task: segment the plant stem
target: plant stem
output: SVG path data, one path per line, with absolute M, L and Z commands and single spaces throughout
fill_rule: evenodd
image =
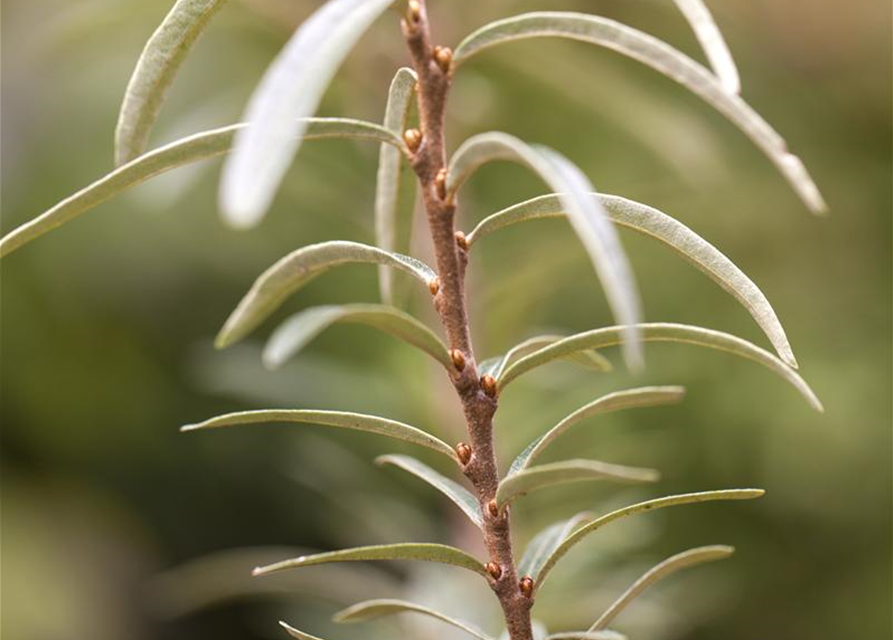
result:
M 449 63 L 444 64 L 443 55 L 436 59 L 424 0 L 412 3 L 402 27 L 418 78 L 418 99 L 422 140 L 411 162 L 420 182 L 423 201 L 433 242 L 440 285 L 434 297 L 434 305 L 446 332 L 450 348 L 460 353 L 465 366 L 454 368 L 451 378 L 463 406 L 470 441 L 471 457 L 462 469 L 476 490 L 484 518 L 484 540 L 492 565 L 490 584 L 501 605 L 511 640 L 533 640 L 530 613 L 533 601 L 521 592 L 513 555 L 508 507 L 500 513 L 491 513 L 490 505 L 495 497 L 499 481 L 493 438 L 493 417 L 497 408 L 497 397 L 486 394 L 478 376 L 471 342 L 464 287 L 468 253 L 457 242 L 455 234 L 456 203 L 442 199 L 442 184 L 446 163 L 444 139 L 444 114 L 451 81 Z

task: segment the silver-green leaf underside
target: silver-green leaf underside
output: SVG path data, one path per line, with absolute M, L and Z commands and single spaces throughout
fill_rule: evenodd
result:
M 501 508 L 515 499 L 532 491 L 551 486 L 568 483 L 590 480 L 608 480 L 627 483 L 654 482 L 660 477 L 656 470 L 611 464 L 593 460 L 584 460 L 580 459 L 558 462 L 530 467 L 506 478 L 500 483 L 496 495 L 497 505 Z
M 292 294 L 312 280 L 331 268 L 348 263 L 366 263 L 383 265 L 405 271 L 428 285 L 438 277 L 431 268 L 414 258 L 385 251 L 376 247 L 348 241 L 331 241 L 303 247 L 280 259 L 260 276 L 227 320 L 216 339 L 215 344 L 218 348 L 224 348 L 243 338 L 262 322 Z
M 453 448 L 434 436 L 417 428 L 395 421 L 370 415 L 336 411 L 300 410 L 254 410 L 227 414 L 215 417 L 203 422 L 184 426 L 180 431 L 188 431 L 221 427 L 279 422 L 311 424 L 364 431 L 387 436 L 429 448 L 445 455 L 456 462 L 457 458 Z
M 567 416 L 546 433 L 532 442 L 513 462 L 508 473 L 509 477 L 523 470 L 557 438 L 578 423 L 594 415 L 630 408 L 656 406 L 677 403 L 684 397 L 685 389 L 680 386 L 652 386 L 624 390 L 608 394 L 589 403 Z
M 618 52 L 646 64 L 687 88 L 723 114 L 754 142 L 776 166 L 810 210 L 816 213 L 825 213 L 827 207 L 818 189 L 799 158 L 788 152 L 785 142 L 754 110 L 737 95 L 729 92 L 709 70 L 661 40 L 612 20 L 587 14 L 567 12 L 533 12 L 494 22 L 474 32 L 459 44 L 454 53 L 453 61 L 456 68 L 476 53 L 495 45 L 520 39 L 538 37 L 562 37 L 596 44 Z
M 641 338 L 644 342 L 671 342 L 691 344 L 727 352 L 758 362 L 780 376 L 800 392 L 814 410 L 823 411 L 822 404 L 809 386 L 797 372 L 774 355 L 741 338 L 726 333 L 694 326 L 672 323 L 646 323 L 639 326 Z M 519 376 L 537 367 L 574 352 L 586 349 L 598 349 L 622 343 L 623 337 L 622 327 L 607 327 L 570 336 L 521 359 L 506 369 L 498 382 L 501 389 Z
M 488 374 L 498 379 L 506 367 L 520 358 L 566 337 L 558 335 L 542 335 L 532 337 L 514 346 L 503 355 L 487 359 L 480 363 L 478 367 L 481 374 Z M 590 350 L 576 353 L 568 357 L 568 360 L 587 368 L 608 373 L 613 367 L 609 360 L 596 351 Z
M 115 165 L 120 166 L 136 158 L 145 151 L 151 130 L 156 120 L 167 91 L 191 48 L 203 31 L 216 11 L 223 5 L 225 0 L 178 0 L 146 44 L 129 81 L 120 110 L 115 133 Z
M 323 639 L 303 632 L 293 627 L 282 621 L 278 622 L 282 628 L 293 638 L 300 640 L 323 640 Z
M 424 606 L 399 599 L 376 599 L 358 603 L 335 614 L 332 618 L 338 623 L 354 623 L 367 621 L 381 617 L 404 613 L 416 613 L 436 619 L 461 630 L 481 640 L 492 640 L 490 636 L 485 634 L 470 624 Z
M 744 306 L 767 336 L 781 359 L 796 369 L 797 362 L 783 328 L 773 308 L 761 290 L 730 260 L 716 248 L 685 225 L 668 215 L 652 207 L 617 196 L 592 193 L 590 197 L 598 199 L 614 223 L 660 241 L 713 280 Z M 467 237 L 470 248 L 477 240 L 499 229 L 516 223 L 543 218 L 565 217 L 560 197 L 551 193 L 523 202 L 491 215 L 482 221 Z
M 301 25 L 283 50 L 269 67 L 249 102 L 244 120 L 251 124 L 237 134 L 233 153 L 225 164 L 220 189 L 220 202 L 225 219 L 234 227 L 247 228 L 258 223 L 270 205 L 281 180 L 300 146 L 303 129 L 303 118 L 314 114 L 326 89 L 342 62 L 363 34 L 394 0 L 329 0 Z
M 458 506 L 476 526 L 483 529 L 483 518 L 479 503 L 469 491 L 456 482 L 444 476 L 427 465 L 416 459 L 409 456 L 392 454 L 376 457 L 376 463 L 381 465 L 390 464 L 398 467 L 420 478 L 441 492 Z
M 285 320 L 272 334 L 265 347 L 263 357 L 265 365 L 271 368 L 279 367 L 328 327 L 339 322 L 355 323 L 368 325 L 390 334 L 424 351 L 449 369 L 452 365 L 448 350 L 438 336 L 428 327 L 408 314 L 391 306 L 372 304 L 350 304 L 313 307 L 302 311 Z
M 518 565 L 518 576 L 529 576 L 535 580 L 547 560 L 567 537 L 582 524 L 592 519 L 591 514 L 581 513 L 567 520 L 559 522 L 548 527 L 535 536 L 527 546 Z
M 496 160 L 513 161 L 529 168 L 556 192 L 572 226 L 588 254 L 604 287 L 607 298 L 617 321 L 625 327 L 624 355 L 629 366 L 635 370 L 642 367 L 642 352 L 635 325 L 641 315 L 639 298 L 632 272 L 614 227 L 597 199 L 591 198 L 592 186 L 582 172 L 565 158 L 547 147 L 530 145 L 505 133 L 492 132 L 474 136 L 461 145 L 450 160 L 446 181 L 447 194 L 450 198 L 468 177 L 482 164 Z
M 300 557 L 257 568 L 253 571 L 253 575 L 259 576 L 283 570 L 336 562 L 394 560 L 417 560 L 451 565 L 467 569 L 486 577 L 488 575 L 485 568 L 478 560 L 461 550 L 450 546 L 428 543 L 399 543 L 401 544 L 378 545 L 354 548 Z
M 409 249 L 416 196 L 416 180 L 409 163 L 404 163 L 402 154 L 391 145 L 381 144 L 376 184 L 375 211 L 375 233 L 377 246 L 387 251 L 409 253 Z M 406 127 L 416 89 L 417 75 L 413 70 L 405 67 L 398 70 L 390 86 L 383 126 L 397 136 L 401 136 Z M 382 301 L 388 304 L 395 304 L 394 273 L 385 267 L 379 267 L 379 284 Z
M 735 552 L 733 547 L 721 545 L 714 545 L 691 549 L 668 558 L 651 569 L 642 576 L 613 603 L 592 626 L 589 631 L 594 632 L 604 629 L 626 606 L 647 588 L 662 579 L 682 569 L 713 561 L 727 558 Z
M 733 58 L 719 28 L 705 3 L 701 0 L 674 0 L 676 4 L 692 28 L 707 57 L 714 72 L 723 88 L 730 94 L 740 94 L 740 77 Z
M 236 132 L 244 128 L 246 124 L 238 124 L 195 134 L 155 149 L 114 170 L 88 186 L 58 203 L 37 217 L 11 231 L 0 240 L 0 258 L 134 186 L 142 183 L 153 177 L 183 165 L 224 154 L 230 150 Z M 309 118 L 304 121 L 304 140 L 336 138 L 350 138 L 372 140 L 392 145 L 405 151 L 405 146 L 401 138 L 379 125 L 358 120 L 338 118 Z
M 588 522 L 575 530 L 565 538 L 543 565 L 535 579 L 536 590 L 540 588 L 555 565 L 568 551 L 590 534 L 610 523 L 621 519 L 625 517 L 669 507 L 713 501 L 732 500 L 745 500 L 758 498 L 764 495 L 765 491 L 758 489 L 734 489 L 681 494 L 654 499 L 634 504 L 611 512 Z

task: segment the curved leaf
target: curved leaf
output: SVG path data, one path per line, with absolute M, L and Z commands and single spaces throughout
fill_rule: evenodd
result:
M 247 125 L 237 124 L 221 128 L 198 133 L 153 150 L 116 169 L 83 189 L 63 200 L 35 218 L 11 231 L 0 240 L 0 258 L 124 191 L 162 173 L 189 163 L 224 154 L 230 150 L 235 133 Z M 386 143 L 404 150 L 404 141 L 385 128 L 375 124 L 357 120 L 338 118 L 310 118 L 305 120 L 304 139 L 353 138 L 373 140 Z
M 396 421 L 369 415 L 336 411 L 298 410 L 257 410 L 231 413 L 215 417 L 200 423 L 192 424 L 181 427 L 182 432 L 209 428 L 277 422 L 314 424 L 369 432 L 392 437 L 437 451 L 456 461 L 457 456 L 451 447 L 431 434 L 411 426 Z
M 524 470 L 534 458 L 542 453 L 554 440 L 576 424 L 594 415 L 629 408 L 656 406 L 677 403 L 684 397 L 685 389 L 680 386 L 651 386 L 631 389 L 610 393 L 591 402 L 567 416 L 545 434 L 532 442 L 513 462 L 508 472 L 509 476 Z
M 620 197 L 593 193 L 590 197 L 598 199 L 613 222 L 662 242 L 717 283 L 744 306 L 764 332 L 782 359 L 792 367 L 797 368 L 797 362 L 782 326 L 769 302 L 757 286 L 730 260 L 717 249 L 681 222 L 652 207 Z M 487 217 L 466 237 L 470 248 L 476 240 L 503 227 L 532 219 L 561 217 L 565 215 L 560 199 L 557 195 L 551 194 L 525 201 Z
M 469 518 L 477 526 L 483 530 L 483 518 L 479 504 L 475 497 L 465 488 L 449 478 L 444 476 L 427 465 L 412 457 L 403 455 L 386 455 L 376 458 L 376 463 L 381 465 L 386 464 L 392 464 L 418 477 L 437 489 L 456 504 Z
M 225 218 L 233 227 L 246 228 L 259 222 L 270 205 L 280 182 L 299 148 L 303 129 L 302 118 L 313 114 L 339 66 L 363 34 L 375 20 L 395 0 L 329 0 L 299 27 L 283 50 L 269 67 L 249 102 L 244 120 L 251 125 L 237 134 L 233 153 L 224 166 L 220 190 L 220 203 Z
M 377 246 L 387 251 L 409 253 L 409 248 L 416 196 L 416 180 L 409 163 L 403 163 L 403 155 L 389 144 L 381 144 L 376 184 L 375 211 L 375 230 Z M 384 127 L 398 136 L 402 136 L 413 102 L 418 75 L 411 69 L 405 67 L 398 70 L 391 83 L 384 119 Z M 388 304 L 395 304 L 393 271 L 379 266 L 379 284 L 382 301 Z
M 748 105 L 737 95 L 729 93 L 709 70 L 661 40 L 612 20 L 587 14 L 567 12 L 533 12 L 494 22 L 469 35 L 455 50 L 453 58 L 454 69 L 473 55 L 491 46 L 524 38 L 541 37 L 563 37 L 587 42 L 605 47 L 637 60 L 653 68 L 687 88 L 723 114 L 754 142 L 776 166 L 811 211 L 818 214 L 826 211 L 827 207 L 818 189 L 799 158 L 788 152 L 784 140 Z
M 349 322 L 369 325 L 394 336 L 426 352 L 449 369 L 453 366 L 447 348 L 434 332 L 415 318 L 393 307 L 373 304 L 353 304 L 314 307 L 299 312 L 283 322 L 274 332 L 268 341 L 263 354 L 264 363 L 271 368 L 279 367 L 325 329 L 337 322 Z
M 375 247 L 349 241 L 331 241 L 303 247 L 285 256 L 269 268 L 258 278 L 227 320 L 214 342 L 217 348 L 224 348 L 245 337 L 283 303 L 293 293 L 332 267 L 348 263 L 367 263 L 378 264 L 400 269 L 414 276 L 426 284 L 430 283 L 438 277 L 427 265 L 411 257 L 384 251 Z
M 338 623 L 351 623 L 362 622 L 381 617 L 402 613 L 418 613 L 439 620 L 459 629 L 481 640 L 493 640 L 488 636 L 469 624 L 424 606 L 398 599 L 376 599 L 358 603 L 335 614 L 333 618 Z
M 724 89 L 731 94 L 740 94 L 740 80 L 737 68 L 723 36 L 705 3 L 701 0 L 673 0 L 691 26 L 715 73 Z
M 284 628 L 287 633 L 292 637 L 298 640 L 323 640 L 323 639 L 303 632 L 297 629 L 292 627 L 283 621 L 279 621 L 280 626 Z
M 674 342 L 691 344 L 728 352 L 757 362 L 773 371 L 796 388 L 815 410 L 823 412 L 822 404 L 809 386 L 796 371 L 772 354 L 743 339 L 726 333 L 694 326 L 671 323 L 646 323 L 640 325 L 642 340 L 646 342 Z M 498 382 L 500 389 L 522 374 L 553 360 L 584 349 L 601 348 L 622 343 L 622 327 L 608 327 L 577 334 L 564 339 L 523 358 L 507 368 Z
M 481 374 L 488 374 L 498 379 L 507 366 L 522 357 L 566 337 L 558 335 L 542 335 L 529 338 L 513 347 L 503 355 L 485 360 L 477 365 Z M 604 372 L 611 371 L 613 367 L 609 360 L 596 351 L 590 350 L 573 354 L 567 359 L 585 367 Z
M 549 486 L 580 481 L 605 479 L 620 482 L 654 482 L 660 477 L 657 470 L 617 465 L 591 460 L 570 460 L 560 462 L 534 466 L 507 477 L 500 483 L 496 495 L 497 505 L 501 508 L 515 499 L 532 491 Z
M 668 507 L 712 501 L 729 500 L 745 500 L 759 498 L 765 494 L 764 490 L 754 489 L 737 489 L 700 492 L 669 496 L 637 503 L 611 512 L 595 519 L 580 527 L 564 539 L 542 566 L 536 578 L 535 588 L 539 589 L 556 563 L 574 546 L 587 536 L 597 530 L 610 523 L 628 516 Z
M 214 14 L 223 4 L 225 0 L 178 0 L 146 44 L 129 81 L 120 110 L 115 133 L 115 164 L 119 167 L 145 152 L 149 135 L 168 90 L 187 54 Z
M 485 577 L 488 575 L 483 565 L 472 556 L 454 547 L 439 544 L 423 543 L 402 543 L 398 544 L 366 546 L 300 557 L 257 568 L 253 572 L 254 576 L 264 575 L 283 570 L 336 562 L 386 560 L 416 560 L 453 565 L 473 571 Z
M 544 640 L 626 640 L 627 637 L 614 631 L 606 631 L 588 632 L 590 631 L 570 632 L 564 632 L 551 634 Z
M 535 580 L 547 560 L 572 531 L 576 530 L 579 526 L 592 518 L 590 513 L 581 513 L 567 520 L 554 524 L 537 534 L 526 547 L 523 555 L 518 565 L 518 576 L 529 576 Z
M 592 186 L 580 170 L 561 155 L 546 147 L 530 145 L 512 136 L 497 131 L 474 136 L 463 143 L 450 160 L 446 181 L 447 194 L 450 198 L 478 166 L 494 160 L 511 160 L 529 168 L 557 193 L 574 229 L 596 269 L 615 317 L 625 327 L 624 355 L 629 366 L 634 369 L 641 368 L 642 354 L 635 323 L 641 314 L 638 294 L 631 270 L 614 228 L 598 201 L 591 198 Z
M 589 631 L 594 632 L 604 629 L 629 603 L 648 587 L 665 577 L 685 568 L 708 562 L 724 559 L 730 556 L 735 552 L 733 547 L 721 545 L 714 545 L 691 549 L 668 558 L 651 569 L 641 577 L 611 605 L 608 609 L 592 626 Z

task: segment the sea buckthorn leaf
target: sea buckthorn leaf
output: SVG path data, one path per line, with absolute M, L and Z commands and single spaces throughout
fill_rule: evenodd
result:
M 822 404 L 809 386 L 795 370 L 774 355 L 741 338 L 722 332 L 694 326 L 672 323 L 644 323 L 639 326 L 641 338 L 644 342 L 672 342 L 692 344 L 731 353 L 759 363 L 776 373 L 800 392 L 814 410 L 823 412 Z M 594 348 L 598 349 L 622 343 L 623 337 L 622 327 L 607 327 L 573 335 L 522 358 L 506 369 L 498 382 L 501 389 L 519 376 L 537 367 L 577 351 Z
M 568 632 L 562 632 L 548 635 L 545 640 L 626 640 L 627 636 L 614 631 L 604 630 L 605 631 L 588 632 L 590 631 Z
M 279 623 L 291 637 L 295 638 L 298 640 L 323 640 L 323 639 L 303 632 L 293 627 L 282 621 L 279 622 Z
M 244 128 L 246 124 L 238 124 L 195 134 L 150 151 L 107 174 L 98 180 L 60 202 L 30 221 L 14 229 L 0 240 L 0 258 L 132 187 L 142 183 L 155 176 L 186 164 L 227 153 L 230 149 L 236 132 Z M 358 120 L 339 118 L 307 118 L 304 123 L 303 139 L 308 140 L 335 138 L 351 138 L 372 140 L 389 144 L 401 149 L 405 149 L 402 139 L 379 125 Z
M 417 560 L 451 565 L 467 569 L 486 577 L 488 575 L 485 568 L 478 560 L 461 550 L 447 545 L 428 543 L 400 543 L 395 544 L 360 547 L 300 557 L 257 568 L 252 573 L 257 576 L 290 569 L 336 562 L 394 560 Z
M 740 94 L 740 80 L 738 71 L 733 58 L 718 26 L 705 3 L 701 0 L 674 0 L 677 6 L 691 26 L 715 73 L 724 89 L 731 94 Z
M 422 462 L 409 456 L 392 454 L 376 457 L 376 463 L 381 465 L 390 464 L 398 467 L 418 477 L 437 489 L 456 504 L 476 526 L 483 529 L 483 518 L 478 501 L 468 490 L 456 482 L 446 477 Z
M 619 597 L 592 626 L 588 631 L 593 632 L 604 629 L 623 609 L 643 591 L 660 580 L 682 569 L 713 561 L 727 558 L 735 552 L 733 547 L 721 545 L 714 545 L 691 549 L 675 555 L 663 561 L 644 574 Z
M 415 258 L 385 251 L 376 247 L 348 241 L 331 241 L 303 247 L 285 256 L 269 268 L 258 278 L 230 316 L 216 338 L 215 345 L 219 348 L 224 348 L 243 338 L 261 323 L 291 295 L 312 280 L 333 267 L 349 263 L 366 263 L 383 265 L 405 271 L 426 284 L 432 283 L 438 278 L 432 269 Z
M 709 70 L 666 43 L 654 37 L 610 19 L 586 14 L 569 12 L 534 12 L 500 20 L 484 26 L 470 35 L 458 45 L 453 56 L 454 67 L 458 67 L 475 54 L 494 45 L 526 38 L 541 37 L 561 37 L 587 42 L 608 48 L 646 64 L 690 90 L 724 115 L 737 126 L 758 146 L 775 165 L 810 210 L 818 214 L 826 212 L 827 207 L 818 189 L 799 158 L 788 152 L 785 142 L 754 110 L 737 95 L 729 92 Z
M 274 332 L 266 344 L 263 355 L 264 364 L 271 368 L 278 368 L 324 330 L 338 322 L 365 324 L 390 334 L 424 351 L 449 369 L 453 366 L 447 348 L 431 329 L 405 312 L 390 306 L 373 304 L 350 304 L 313 307 L 302 311 L 285 320 Z
M 417 181 L 411 167 L 399 150 L 384 142 L 380 147 L 375 200 L 375 223 L 376 245 L 385 250 L 402 253 L 409 253 L 409 249 L 416 199 Z M 404 67 L 398 70 L 390 86 L 383 126 L 400 137 L 407 126 L 414 100 L 417 75 L 413 70 Z M 394 272 L 384 267 L 379 267 L 379 283 L 382 302 L 395 305 L 396 299 Z
M 610 523 L 632 515 L 648 512 L 667 507 L 712 501 L 731 500 L 745 500 L 758 498 L 764 495 L 765 491 L 758 489 L 735 489 L 700 492 L 674 495 L 650 500 L 634 504 L 608 513 L 592 520 L 577 528 L 564 539 L 542 566 L 538 575 L 534 576 L 536 580 L 535 585 L 536 589 L 540 588 L 555 565 L 568 551 L 590 534 Z
M 481 374 L 489 374 L 495 378 L 499 377 L 507 366 L 518 359 L 565 337 L 560 335 L 543 335 L 531 337 L 516 345 L 501 356 L 487 359 L 477 365 Z M 605 372 L 611 371 L 613 367 L 609 360 L 593 349 L 583 352 L 575 353 L 568 357 L 568 360 L 590 369 Z
M 523 470 L 557 438 L 578 423 L 594 415 L 630 408 L 656 406 L 677 403 L 684 397 L 685 389 L 680 386 L 652 386 L 623 390 L 607 394 L 585 405 L 563 419 L 546 433 L 535 440 L 515 459 L 510 467 L 508 474 L 510 476 Z
M 554 485 L 590 480 L 608 480 L 627 483 L 654 482 L 660 477 L 656 470 L 618 465 L 592 460 L 579 459 L 546 464 L 527 468 L 513 475 L 506 477 L 499 485 L 496 495 L 497 505 L 501 508 L 515 499 L 532 491 Z
M 642 365 L 642 353 L 636 323 L 641 314 L 638 293 L 632 272 L 613 225 L 597 200 L 591 198 L 592 186 L 582 172 L 565 158 L 547 147 L 530 145 L 505 133 L 491 132 L 474 136 L 463 143 L 450 160 L 446 180 L 447 197 L 453 197 L 464 181 L 482 164 L 496 160 L 509 160 L 527 167 L 536 174 L 557 193 L 573 227 L 596 269 L 615 317 L 625 327 L 624 355 L 629 367 L 639 369 Z
M 249 102 L 244 119 L 250 125 L 237 134 L 233 153 L 224 166 L 220 190 L 220 203 L 225 218 L 233 227 L 246 228 L 257 224 L 266 212 L 290 163 L 300 147 L 305 118 L 314 114 L 325 91 L 342 62 L 363 34 L 395 0 L 329 0 L 301 25 L 281 52 L 267 70 Z
M 162 105 L 167 91 L 191 48 L 225 0 L 178 0 L 148 41 L 143 50 L 128 84 L 120 110 L 115 135 L 115 165 L 119 166 L 131 161 L 145 151 L 150 133 Z
M 535 580 L 546 561 L 571 532 L 575 530 L 582 524 L 592 518 L 591 514 L 583 513 L 576 515 L 569 519 L 557 523 L 548 527 L 536 535 L 525 548 L 523 556 L 518 565 L 518 576 L 529 576 Z
M 352 623 L 363 622 L 381 617 L 404 613 L 418 613 L 441 621 L 465 632 L 481 640 L 492 640 L 490 636 L 485 634 L 470 624 L 424 606 L 399 599 L 376 599 L 358 603 L 335 614 L 333 618 L 338 623 Z
M 363 414 L 335 411 L 305 410 L 254 410 L 227 414 L 215 417 L 203 422 L 184 426 L 180 431 L 189 431 L 221 427 L 279 422 L 284 423 L 300 423 L 343 428 L 374 433 L 387 436 L 429 448 L 445 455 L 456 462 L 456 454 L 451 447 L 431 434 L 406 424 L 380 417 Z
M 662 242 L 717 283 L 744 306 L 767 336 L 781 359 L 793 368 L 797 368 L 797 362 L 784 330 L 773 308 L 761 290 L 730 260 L 716 248 L 685 225 L 668 215 L 652 207 L 617 196 L 592 193 L 590 197 L 599 200 L 607 214 L 615 224 L 632 230 Z M 467 237 L 469 247 L 485 236 L 504 227 L 529 220 L 566 216 L 560 198 L 553 193 L 523 202 L 493 214 L 482 221 Z

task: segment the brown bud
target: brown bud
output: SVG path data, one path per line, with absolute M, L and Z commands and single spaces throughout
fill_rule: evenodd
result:
M 448 73 L 449 72 L 453 56 L 452 51 L 449 47 L 436 46 L 433 52 L 433 56 L 435 61 L 444 73 Z
M 497 502 L 494 498 L 487 503 L 487 508 L 491 516 L 495 518 L 499 516 L 499 510 Z
M 417 0 L 409 0 L 407 7 L 407 13 L 406 15 L 408 20 L 413 23 L 417 23 L 420 19 L 421 13 L 421 6 Z
M 460 461 L 463 466 L 468 464 L 471 458 L 472 454 L 472 450 L 470 446 L 463 442 L 461 442 L 456 445 L 455 450 Z
M 447 196 L 446 187 L 446 183 L 447 173 L 446 169 L 441 169 L 437 174 L 435 178 L 434 183 L 438 196 L 441 200 L 445 200 Z
M 432 296 L 436 295 L 439 291 L 440 287 L 440 282 L 439 278 L 435 278 L 428 282 L 428 287 L 430 292 Z
M 412 128 L 406 130 L 403 135 L 404 141 L 411 152 L 415 153 L 421 144 L 423 136 L 419 129 Z
M 519 583 L 519 588 L 521 592 L 525 597 L 530 598 L 532 597 L 535 583 L 532 577 L 530 575 L 522 577 Z
M 456 349 L 452 349 L 450 352 L 450 356 L 453 364 L 458 371 L 462 371 L 465 367 L 466 362 L 464 354 L 460 350 Z
M 492 398 L 497 395 L 497 384 L 496 380 L 490 374 L 485 374 L 481 376 L 480 383 L 483 390 L 486 395 Z
M 465 235 L 462 231 L 455 231 L 455 239 L 458 246 L 464 251 L 468 251 L 468 243 L 467 239 Z
M 484 566 L 490 576 L 495 580 L 498 580 L 502 574 L 502 570 L 499 564 L 493 562 L 489 562 Z

